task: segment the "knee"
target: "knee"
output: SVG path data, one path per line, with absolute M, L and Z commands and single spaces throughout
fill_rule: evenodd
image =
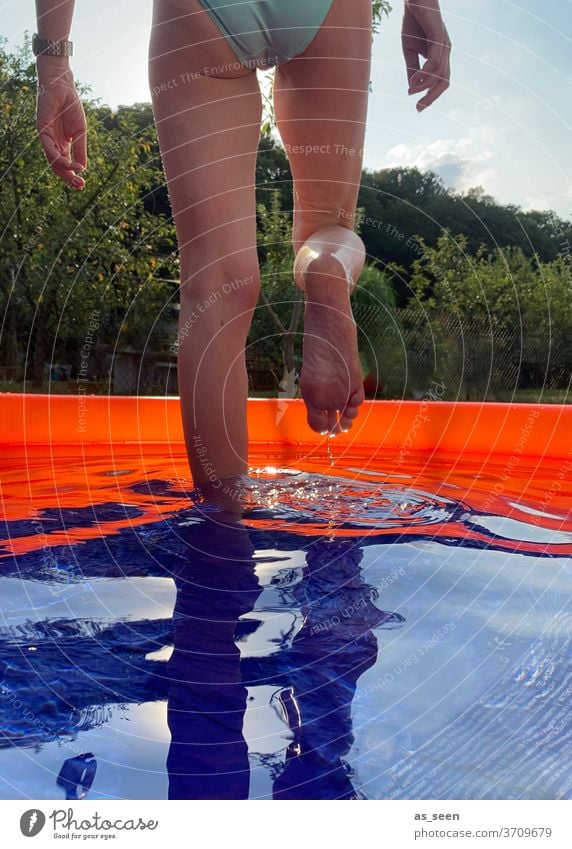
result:
M 258 267 L 237 264 L 232 270 L 223 264 L 217 264 L 194 272 L 181 275 L 180 292 L 181 309 L 186 306 L 194 308 L 197 304 L 218 302 L 232 312 L 254 310 L 258 300 L 260 287 L 260 275 Z

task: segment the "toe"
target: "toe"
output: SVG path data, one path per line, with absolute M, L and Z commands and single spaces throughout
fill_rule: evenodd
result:
M 357 406 L 352 406 L 348 405 L 343 412 L 343 417 L 351 420 L 356 419 L 359 413 L 359 410 Z
M 328 429 L 329 434 L 334 435 L 341 432 L 338 421 L 337 411 L 333 410 L 327 411 Z
M 350 430 L 357 415 L 357 411 L 356 409 L 355 414 L 352 412 L 354 408 L 350 408 L 343 412 L 340 418 L 339 424 L 342 432 Z
M 308 406 L 307 409 L 307 421 L 310 428 L 315 431 L 321 434 L 329 430 L 330 429 L 329 422 L 329 415 L 328 411 L 322 410 Z
M 354 421 L 358 415 L 358 409 L 353 407 L 348 407 L 343 412 L 340 418 L 340 423 L 341 429 L 345 431 L 350 429 Z
M 365 400 L 365 393 L 362 385 L 360 385 L 354 391 L 350 397 L 348 403 L 347 407 L 352 407 L 357 409 Z
M 359 408 L 365 397 L 363 392 L 363 388 L 360 387 L 354 391 L 350 397 L 347 404 L 340 417 L 340 425 L 342 430 L 349 430 L 359 413 Z

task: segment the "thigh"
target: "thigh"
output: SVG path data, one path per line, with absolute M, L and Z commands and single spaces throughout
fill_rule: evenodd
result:
M 295 249 L 319 227 L 338 224 L 353 228 L 353 220 L 361 176 L 371 62 L 371 0 L 334 0 L 322 27 L 305 52 L 276 69 L 274 96 L 277 125 L 288 156 L 294 181 L 295 216 L 294 221 L 294 245 Z
M 156 46 L 154 50 L 156 57 L 166 51 L 178 73 L 199 73 L 217 78 L 231 78 L 245 75 L 251 72 L 244 67 L 218 26 L 198 0 L 153 0 L 152 41 Z
M 158 137 L 181 254 L 182 285 L 192 278 L 216 274 L 234 277 L 241 265 L 256 265 L 255 167 L 261 120 L 261 98 L 256 73 L 249 72 L 233 77 L 218 78 L 194 70 L 210 59 L 208 53 L 196 52 L 193 39 L 202 43 L 201 34 L 190 25 L 184 25 L 173 12 L 178 3 L 156 0 L 149 52 L 149 82 Z

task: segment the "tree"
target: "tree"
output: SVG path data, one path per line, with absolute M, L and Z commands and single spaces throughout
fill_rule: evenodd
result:
M 402 333 L 400 317 L 396 308 L 396 301 L 392 275 L 387 271 L 381 269 L 380 264 L 374 261 L 366 265 L 352 295 L 352 308 L 358 331 L 358 343 L 362 368 L 365 378 L 364 386 L 367 394 L 376 397 L 382 390 L 393 391 L 395 374 L 399 369 L 401 358 L 401 349 L 400 340 Z
M 278 385 L 286 397 L 295 397 L 297 381 L 295 356 L 300 342 L 298 336 L 303 302 L 301 293 L 295 284 L 292 273 L 293 255 L 291 243 L 291 215 L 280 208 L 280 192 L 276 189 L 272 194 L 269 208 L 260 203 L 258 208 L 259 224 L 259 247 L 261 255 L 261 304 L 255 314 L 250 335 L 251 343 L 260 342 L 259 348 L 269 353 L 274 349 L 276 360 L 279 347 L 281 352 L 281 378 Z M 268 318 L 275 333 L 268 335 Z
M 456 193 L 446 188 L 438 176 L 430 172 L 421 172 L 416 168 L 394 168 L 363 172 L 358 203 L 363 209 L 362 234 L 368 253 L 386 266 L 393 264 L 401 266 L 405 272 L 396 289 L 399 305 L 404 306 L 412 295 L 407 282 L 417 255 L 414 248 L 416 236 L 421 236 L 426 245 L 433 247 L 444 230 L 465 235 L 467 252 L 474 255 L 482 244 L 489 250 L 507 246 L 518 247 L 528 259 L 537 254 L 542 262 L 549 262 L 556 259 L 563 244 L 572 244 L 572 223 L 549 212 L 530 211 L 525 213 L 515 204 L 501 205 L 481 189 L 472 189 L 465 193 Z
M 444 382 L 452 396 L 470 397 L 471 393 L 525 388 L 529 385 L 567 387 L 572 373 L 572 306 L 569 295 L 570 269 L 566 256 L 561 255 L 551 262 L 543 263 L 538 256 L 528 257 L 520 247 L 495 248 L 492 252 L 482 245 L 473 256 L 468 251 L 468 241 L 465 235 L 453 236 L 445 231 L 432 248 L 419 236 L 417 258 L 413 261 L 410 283 L 413 296 L 403 312 L 409 346 L 416 351 L 425 350 L 426 374 L 413 376 L 418 383 L 434 378 Z
M 174 245 L 172 229 L 162 217 L 145 213 L 143 199 L 147 190 L 157 179 L 158 165 L 148 165 L 154 139 L 152 127 L 137 125 L 138 107 L 122 108 L 115 113 L 85 98 L 86 117 L 88 122 L 89 168 L 86 187 L 81 193 L 69 189 L 50 171 L 35 130 L 36 72 L 27 40 L 15 54 L 8 54 L 0 42 L 0 291 L 4 302 L 0 344 L 14 356 L 14 332 L 17 327 L 17 346 L 25 352 L 27 376 L 38 386 L 42 386 L 46 356 L 68 349 L 71 337 L 80 349 L 95 312 L 100 317 L 100 340 L 111 342 L 119 329 L 109 317 L 125 321 L 120 331 L 126 340 L 140 343 L 153 328 L 174 288 L 168 282 L 176 269 L 175 257 L 164 250 Z M 87 90 L 77 87 L 84 96 Z

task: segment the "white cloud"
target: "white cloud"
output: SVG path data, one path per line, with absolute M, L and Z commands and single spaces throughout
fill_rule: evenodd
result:
M 524 199 L 522 203 L 522 207 L 524 211 L 539 210 L 546 210 L 551 209 L 553 204 L 550 199 L 545 196 L 529 196 Z
M 570 217 L 570 211 L 566 208 L 566 204 L 570 205 L 570 200 L 566 200 L 572 197 L 572 191 L 568 191 L 558 195 L 538 195 L 528 196 L 522 201 L 522 206 L 525 211 L 534 210 L 555 210 L 564 209 L 560 214 L 568 218 Z
M 447 186 L 459 191 L 465 191 L 472 187 L 481 186 L 489 193 L 494 194 L 497 181 L 497 173 L 490 163 L 493 156 L 491 151 L 483 148 L 482 138 L 461 137 L 454 139 L 439 139 L 431 143 L 399 144 L 388 151 L 386 160 L 387 167 L 416 167 L 422 171 L 433 171 L 439 175 Z

